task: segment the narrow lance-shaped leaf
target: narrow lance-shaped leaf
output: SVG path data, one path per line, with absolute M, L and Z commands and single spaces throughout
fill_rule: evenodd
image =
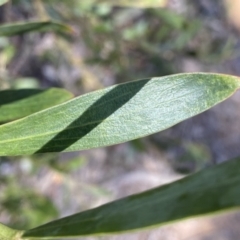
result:
M 0 6 L 8 2 L 8 0 L 0 0 Z
M 20 236 L 22 235 L 23 231 L 18 231 L 10 228 L 0 223 L 0 239 L 3 240 L 20 240 Z
M 64 89 L 56 88 L 51 88 L 49 89 L 30 89 L 10 90 L 6 90 L 0 91 L 0 123 L 2 123 L 18 119 L 39 111 L 53 106 L 64 102 L 72 98 L 72 94 Z
M 152 134 L 170 127 L 186 119 L 202 112 L 208 109 L 232 95 L 240 86 L 240 82 L 237 77 L 217 74 L 191 73 L 193 74 L 180 74 L 163 77 L 159 77 L 131 82 L 114 86 L 84 95 L 62 104 L 37 113 L 11 123 L 0 126 L 0 156 L 28 154 L 44 152 L 74 151 L 116 144 Z
M 41 21 L 37 22 L 21 22 L 6 24 L 0 25 L 0 36 L 12 36 L 26 33 L 31 32 L 44 32 L 48 31 L 63 32 L 72 32 L 71 28 L 68 26 L 61 23 L 50 21 Z
M 240 158 L 236 159 L 212 168 L 204 170 L 196 174 L 170 184 L 138 194 L 130 196 L 94 209 L 90 210 L 51 222 L 31 230 L 27 231 L 23 234 L 23 238 L 34 237 L 50 238 L 53 237 L 70 237 L 87 235 L 106 234 L 118 233 L 152 226 L 161 225 L 174 221 L 195 216 L 212 213 L 233 208 L 240 208 L 240 176 L 239 172 L 240 166 Z

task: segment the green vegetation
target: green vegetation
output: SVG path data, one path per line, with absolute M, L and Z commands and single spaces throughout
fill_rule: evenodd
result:
M 72 163 L 65 167 L 56 162 L 56 156 L 48 153 L 76 151 L 113 145 L 137 139 L 163 130 L 209 109 L 233 95 L 240 87 L 240 77 L 213 73 L 192 73 L 172 74 L 174 70 L 163 64 L 158 54 L 162 53 L 173 61 L 177 60 L 175 53 L 187 48 L 186 43 L 195 36 L 201 24 L 196 20 L 190 22 L 182 16 L 174 14 L 170 11 L 156 11 L 149 9 L 140 16 L 150 18 L 147 22 L 140 20 L 126 28 L 122 18 L 114 18 L 115 22 L 108 19 L 110 14 L 115 14 L 109 1 L 91 1 L 87 4 L 80 1 L 68 1 L 69 8 L 64 2 L 50 0 L 43 3 L 36 1 L 39 5 L 33 6 L 27 1 L 13 1 L 14 5 L 25 4 L 30 8 L 39 7 L 39 17 L 44 20 L 0 25 L 0 36 L 8 37 L 17 35 L 38 34 L 53 32 L 58 35 L 55 54 L 51 55 L 47 50 L 40 53 L 42 59 L 53 62 L 61 56 L 59 45 L 65 50 L 63 60 L 76 66 L 81 66 L 83 78 L 82 83 L 84 91 L 88 93 L 72 99 L 72 94 L 66 90 L 54 88 L 42 89 L 13 89 L 15 85 L 10 72 L 0 78 L 10 79 L 6 83 L 8 90 L 0 90 L 0 155 L 3 161 L 15 161 L 18 156 L 33 155 L 33 163 L 47 165 L 65 173 L 74 168 L 82 166 L 84 159 L 72 159 Z M 222 164 L 205 169 L 175 182 L 117 200 L 104 205 L 53 221 L 49 220 L 58 216 L 57 210 L 49 199 L 36 192 L 23 189 L 20 194 L 15 178 L 7 175 L 0 180 L 7 183 L 8 187 L 2 190 L 1 207 L 15 214 L 12 220 L 13 229 L 0 224 L 0 240 L 44 239 L 113 234 L 158 226 L 182 219 L 238 208 L 240 204 L 240 177 L 239 173 L 240 159 L 238 158 Z M 74 21 L 77 17 L 81 21 L 87 20 L 83 31 L 91 34 L 81 36 L 89 45 L 90 52 L 88 62 L 106 67 L 110 62 L 118 79 L 139 78 L 143 73 L 144 79 L 128 82 L 120 79 L 116 85 L 98 90 L 102 85 L 89 70 L 85 62 L 71 56 L 70 45 L 74 37 L 79 38 Z M 128 57 L 124 52 L 126 48 L 139 49 L 143 52 L 143 61 L 149 62 L 152 68 L 156 68 L 160 62 L 162 68 L 159 74 L 168 76 L 148 78 L 141 67 L 141 61 L 130 67 L 135 54 Z M 149 29 L 151 20 L 150 15 L 157 15 L 164 23 L 164 28 L 156 34 Z M 5 64 L 9 63 L 15 49 L 5 37 L 0 42 L 5 50 Z M 139 1 L 141 7 L 156 7 L 156 2 L 162 5 L 165 1 Z M 189 149 L 199 158 L 199 148 L 188 145 Z M 190 50 L 204 59 L 205 51 L 197 52 L 197 48 Z M 115 5 L 120 6 L 132 5 L 129 1 L 120 1 Z M 103 47 L 99 40 L 110 37 L 107 45 Z M 152 34 L 153 44 L 149 44 L 147 38 Z M 47 16 L 53 16 L 54 20 L 46 20 Z M 161 47 L 156 45 L 161 39 Z M 141 43 L 135 46 L 140 37 Z M 8 1 L 0 1 L 1 5 Z M 19 207 L 19 201 L 24 203 Z M 27 230 L 13 230 L 22 228 Z M 112 36 L 113 32 L 119 35 Z M 43 225 L 39 223 L 49 222 Z

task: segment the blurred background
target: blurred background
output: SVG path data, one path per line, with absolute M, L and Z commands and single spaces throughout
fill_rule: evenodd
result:
M 53 19 L 71 25 L 73 34 L 39 33 L 31 33 L 9 38 L 0 37 L 0 89 L 39 88 L 57 87 L 69 89 L 76 96 L 115 84 L 145 78 L 184 72 L 204 71 L 240 75 L 240 0 L 201 0 L 197 1 L 183 0 L 157 0 L 153 1 L 143 0 L 130 1 L 72 0 L 65 1 L 51 0 L 13 0 L 0 8 L 0 23 Z M 20 229 L 31 228 L 51 220 L 79 212 L 125 196 L 173 181 L 207 167 L 230 159 L 240 155 L 240 93 L 235 93 L 231 98 L 206 112 L 177 125 L 172 128 L 145 138 L 109 147 L 73 153 L 56 153 L 17 157 L 0 157 L 0 222 Z M 157 240 L 222 240 L 240 239 L 240 212 L 231 212 L 211 217 L 203 217 L 172 224 L 165 227 L 116 236 L 88 238 L 79 239 L 122 240 L 126 239 Z

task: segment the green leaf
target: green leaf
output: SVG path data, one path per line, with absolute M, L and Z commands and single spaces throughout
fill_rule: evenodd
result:
M 168 128 L 188 118 L 198 114 L 208 109 L 232 95 L 240 86 L 239 78 L 232 76 L 217 74 L 194 73 L 190 74 L 180 74 L 163 77 L 158 77 L 126 83 L 114 86 L 98 91 L 83 95 L 60 105 L 50 108 L 14 122 L 0 126 L 0 156 L 11 155 L 31 154 L 35 153 L 48 152 L 73 151 L 94 148 L 116 144 L 139 138 Z
M 240 176 L 239 172 L 240 166 L 240 158 L 205 170 L 170 184 L 112 202 L 93 209 L 54 221 L 25 232 L 22 237 L 70 237 L 86 235 L 107 234 L 117 233 L 165 224 L 171 222 L 185 218 L 222 211 L 228 209 L 240 207 Z
M 8 0 L 0 0 L 0 6 L 8 2 Z
M 26 33 L 31 32 L 44 32 L 48 31 L 63 32 L 72 32 L 71 28 L 68 26 L 57 22 L 49 21 L 40 21 L 38 22 L 20 22 L 16 23 L 6 24 L 0 26 L 0 36 L 12 36 Z
M 24 231 L 20 231 L 12 229 L 0 223 L 0 239 L 3 240 L 18 240 L 22 239 L 20 238 L 23 232 Z
M 12 90 L 8 90 L 0 91 L 0 123 L 6 122 L 21 118 L 44 109 L 48 108 L 66 101 L 72 98 L 72 94 L 67 91 L 63 89 L 57 88 L 51 88 L 46 90 L 36 89 L 30 89 Z

